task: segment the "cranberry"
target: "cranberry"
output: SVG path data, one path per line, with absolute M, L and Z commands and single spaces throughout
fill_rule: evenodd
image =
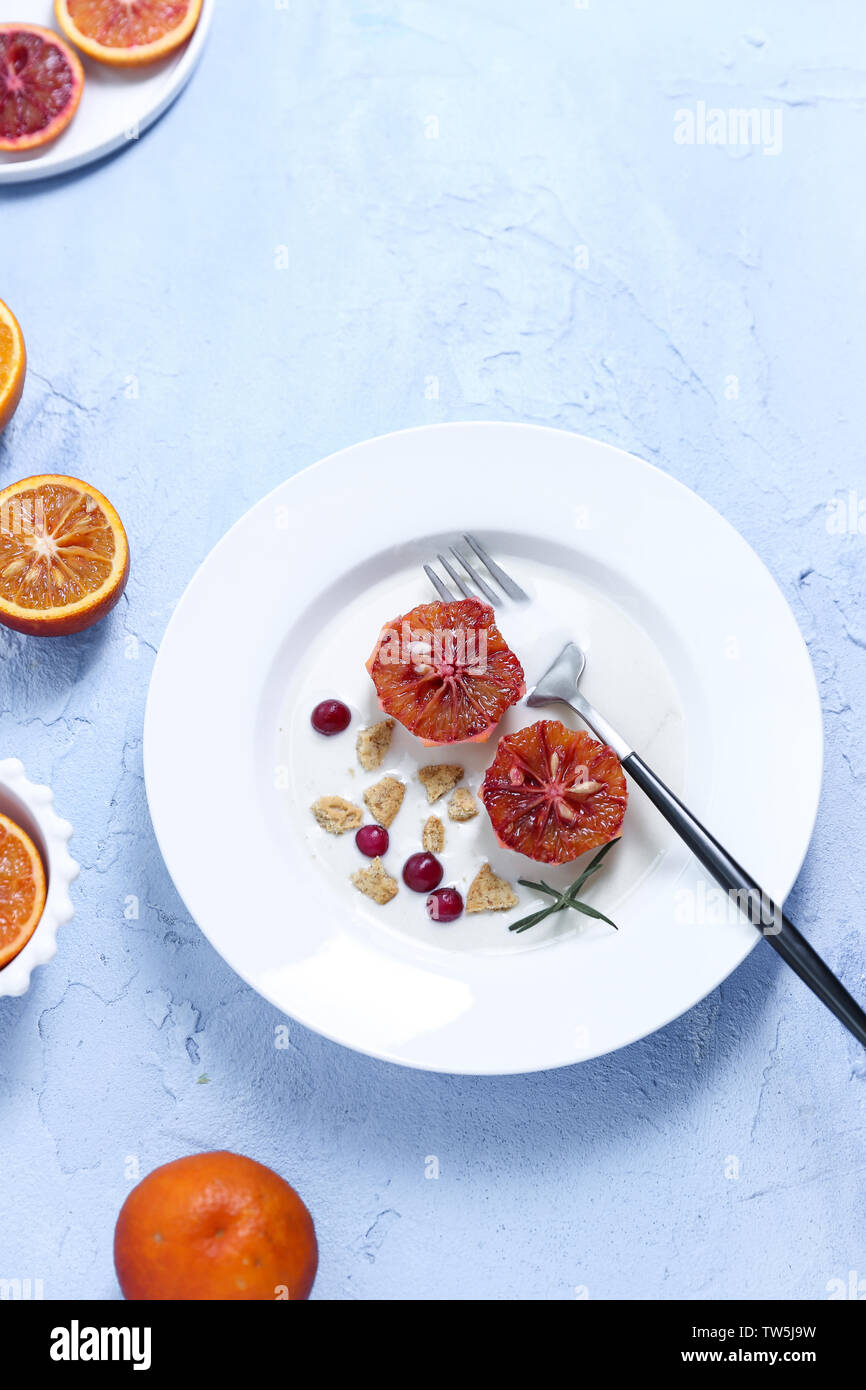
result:
M 405 863 L 403 869 L 403 880 L 411 890 L 418 892 L 429 892 L 438 887 L 443 876 L 443 867 L 432 854 L 425 852 L 419 852 L 410 856 Z
M 387 851 L 389 846 L 389 834 L 385 828 L 377 824 L 364 825 L 356 832 L 355 841 L 358 848 L 363 854 L 371 858 L 384 855 Z
M 456 920 L 461 914 L 464 906 L 462 897 L 458 890 L 446 887 L 438 889 L 429 895 L 426 905 L 428 913 L 432 920 L 436 922 L 450 922 Z
M 345 704 L 335 699 L 328 699 L 319 703 L 312 711 L 311 722 L 316 731 L 328 737 L 343 732 L 348 726 L 351 721 L 351 712 Z

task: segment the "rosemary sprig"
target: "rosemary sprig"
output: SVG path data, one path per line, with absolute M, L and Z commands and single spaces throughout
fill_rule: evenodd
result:
M 578 900 L 578 895 L 586 882 L 599 868 L 606 855 L 617 841 L 613 839 L 603 846 L 575 881 L 565 892 L 558 891 L 545 882 L 519 879 L 519 884 L 549 896 L 555 900 L 549 905 L 511 924 L 509 930 L 515 932 L 523 932 L 538 924 L 551 914 L 570 908 L 596 919 L 603 920 L 617 930 L 616 924 L 598 910 Z

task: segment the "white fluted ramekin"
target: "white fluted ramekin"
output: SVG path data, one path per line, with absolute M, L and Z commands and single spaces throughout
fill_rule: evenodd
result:
M 72 918 L 74 911 L 70 896 L 70 886 L 79 873 L 79 866 L 69 855 L 68 842 L 72 834 L 72 825 L 55 814 L 53 803 L 53 793 L 49 787 L 32 783 L 27 779 L 23 765 L 17 758 L 0 759 L 0 813 L 5 814 L 30 835 L 42 856 L 46 872 L 47 886 L 46 904 L 36 929 L 24 948 L 0 971 L 0 997 L 22 995 L 28 989 L 33 968 L 51 960 L 57 952 L 57 929 Z

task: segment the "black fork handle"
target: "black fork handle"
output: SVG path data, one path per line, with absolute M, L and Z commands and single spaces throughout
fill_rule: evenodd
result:
M 635 752 L 623 758 L 622 766 L 661 813 L 706 870 L 729 894 L 735 895 L 738 906 L 775 950 L 862 1045 L 866 1047 L 866 1014 L 792 922 Z

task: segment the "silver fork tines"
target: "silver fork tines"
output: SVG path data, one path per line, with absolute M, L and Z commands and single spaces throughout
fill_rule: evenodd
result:
M 481 575 L 471 566 L 469 561 L 452 545 L 451 552 L 462 566 L 473 582 L 494 607 L 500 600 L 500 597 Z
M 446 602 L 453 601 L 454 596 L 432 568 L 429 564 L 425 563 L 423 567 L 425 573 L 433 585 L 442 600 Z
M 467 533 L 464 538 L 492 576 L 503 589 L 507 596 L 517 601 L 529 601 L 529 596 L 492 558 L 474 536 Z
M 474 596 L 472 592 L 444 555 L 439 553 L 437 557 L 448 575 L 457 587 L 460 593 L 465 597 L 469 598 Z
M 463 538 L 507 596 L 516 601 L 529 601 L 529 596 L 497 563 L 475 537 L 467 533 Z M 450 546 L 451 553 L 469 577 L 471 581 L 491 604 L 495 605 L 502 600 L 499 594 L 455 546 Z M 476 596 L 445 555 L 440 552 L 436 557 L 460 594 L 468 598 Z M 455 596 L 431 566 L 425 563 L 422 568 L 443 601 L 454 601 Z

